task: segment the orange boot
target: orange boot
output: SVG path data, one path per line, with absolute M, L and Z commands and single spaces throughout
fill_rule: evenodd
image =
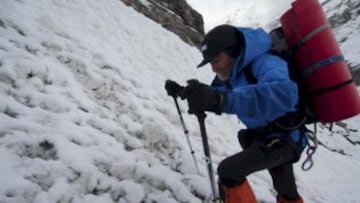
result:
M 287 200 L 284 198 L 280 196 L 278 196 L 277 199 L 277 203 L 304 203 L 301 197 L 297 198 L 299 199 L 293 200 Z
M 252 190 L 250 185 L 246 179 L 241 183 L 241 184 L 234 187 L 229 187 L 222 185 L 223 189 L 224 197 L 224 203 L 257 203 L 255 196 Z

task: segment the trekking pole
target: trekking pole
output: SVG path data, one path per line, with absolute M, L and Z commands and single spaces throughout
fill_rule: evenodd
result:
M 213 202 L 220 202 L 220 199 L 218 194 L 217 193 L 214 177 L 213 171 L 212 164 L 209 147 L 208 142 L 205 125 L 205 120 L 206 114 L 203 112 L 197 112 L 196 115 L 199 123 L 202 140 L 204 151 L 206 163 L 208 169 L 208 173 L 210 181 L 210 185 L 212 190 L 213 198 Z
M 200 173 L 197 162 L 195 156 L 195 152 L 192 147 L 189 136 L 189 132 L 187 128 L 183 119 L 182 114 L 180 110 L 178 102 L 175 96 L 173 98 L 179 115 L 180 119 L 184 132 L 185 135 L 188 143 L 188 145 L 190 149 L 195 166 L 198 173 L 200 176 Z

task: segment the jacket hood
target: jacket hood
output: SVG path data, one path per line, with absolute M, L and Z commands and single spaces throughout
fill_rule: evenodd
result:
M 233 75 L 240 71 L 255 59 L 259 56 L 269 51 L 271 47 L 271 36 L 267 33 L 261 28 L 254 29 L 250 28 L 241 28 L 241 27 L 237 30 L 242 34 L 244 42 L 244 47 L 239 55 L 236 60 L 236 62 L 233 68 Z

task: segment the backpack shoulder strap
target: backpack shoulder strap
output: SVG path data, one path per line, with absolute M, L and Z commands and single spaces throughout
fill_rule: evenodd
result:
M 258 81 L 256 77 L 254 75 L 252 71 L 252 65 L 253 63 L 252 62 L 246 66 L 243 71 L 244 71 L 245 76 L 247 80 L 249 83 L 250 84 L 256 84 Z
M 243 69 L 245 76 L 249 83 L 250 84 L 255 84 L 259 81 L 258 80 L 253 73 L 252 68 L 254 61 L 249 64 Z M 268 54 L 276 56 L 284 60 L 288 63 L 289 66 L 292 65 L 290 60 L 289 59 L 290 57 L 285 52 L 281 53 L 279 51 L 271 49 L 267 52 Z

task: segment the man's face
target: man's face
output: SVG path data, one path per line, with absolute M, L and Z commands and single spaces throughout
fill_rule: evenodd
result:
M 221 52 L 218 56 L 213 59 L 210 63 L 212 67 L 213 72 L 215 72 L 217 76 L 218 76 L 220 80 L 225 81 L 229 79 L 232 69 L 233 66 L 235 62 L 235 59 L 228 54 L 224 52 Z

